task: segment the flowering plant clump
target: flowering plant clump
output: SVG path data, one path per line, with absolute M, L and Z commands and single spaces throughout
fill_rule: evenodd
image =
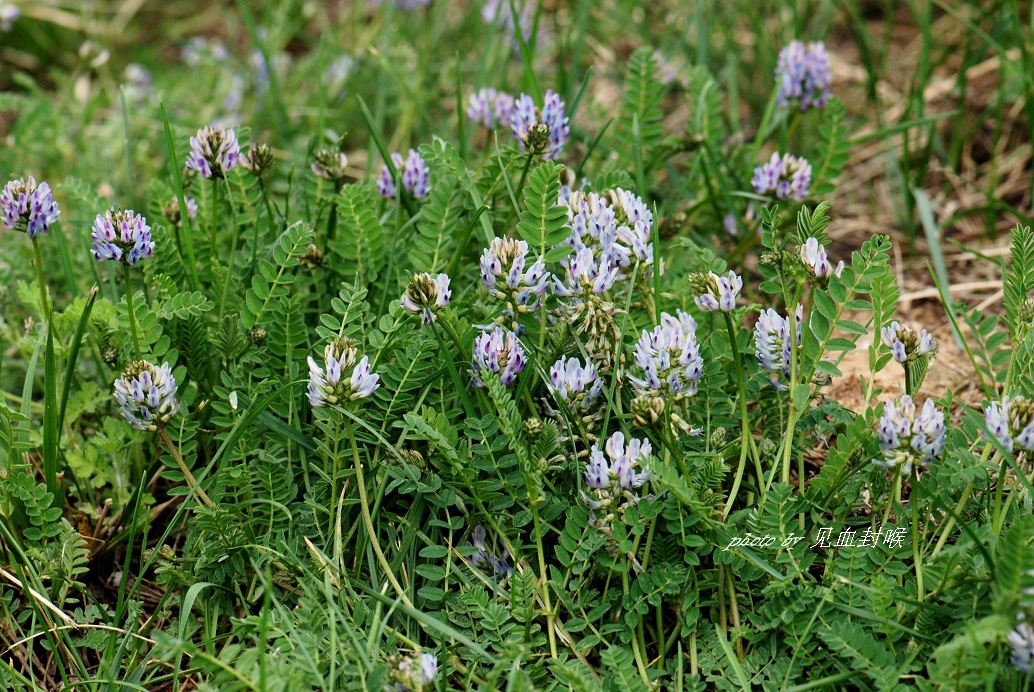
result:
M 220 124 L 199 129 L 196 136 L 190 138 L 191 151 L 187 158 L 186 165 L 187 169 L 197 172 L 205 179 L 224 178 L 225 174 L 237 166 L 241 159 L 239 144 L 233 129 L 224 129 Z
M 43 182 L 38 185 L 33 177 L 29 176 L 27 180 L 21 179 L 8 182 L 0 193 L 0 214 L 2 214 L 4 226 L 9 229 L 27 233 L 30 239 L 41 233 L 46 233 L 60 214 L 58 206 L 54 200 L 48 183 Z
M 618 518 L 623 519 L 628 508 L 637 504 L 641 498 L 634 491 L 645 485 L 652 478 L 648 468 L 652 451 L 650 441 L 631 438 L 626 446 L 624 433 L 616 432 L 606 440 L 603 452 L 596 443 L 592 447 L 585 471 L 585 484 L 589 490 L 582 492 L 583 500 L 593 512 L 591 523 L 598 529 L 609 534 L 611 524 Z M 601 516 L 594 513 L 600 510 L 604 511 Z
M 817 239 L 810 236 L 801 247 L 800 256 L 803 263 L 809 272 L 820 279 L 827 279 L 832 275 L 840 276 L 844 268 L 845 264 L 842 259 L 834 269 L 828 257 L 825 247 L 819 243 Z
M 486 546 L 487 533 L 483 526 L 479 523 L 472 531 L 471 538 L 466 545 L 470 545 L 478 549 L 470 557 L 470 561 L 473 566 L 490 574 L 498 581 L 502 581 L 511 577 L 514 569 L 508 563 L 505 555 L 497 555 Z
M 509 386 L 523 370 L 527 361 L 522 347 L 513 331 L 506 331 L 501 327 L 496 327 L 493 331 L 483 331 L 476 339 L 474 344 L 471 375 L 474 387 L 484 387 L 484 377 L 491 373 L 498 374 L 503 385 Z
M 802 112 L 812 108 L 824 108 L 831 96 L 831 79 L 829 59 L 824 43 L 820 42 L 803 43 L 795 40 L 783 48 L 779 55 L 776 76 L 778 87 L 777 103 L 781 108 L 796 104 Z
M 448 276 L 443 273 L 434 278 L 428 273 L 415 274 L 409 283 L 401 301 L 403 309 L 410 313 L 421 315 L 424 324 L 428 325 L 436 321 L 438 312 L 449 305 L 451 299 L 450 280 Z
M 145 218 L 130 210 L 117 210 L 111 209 L 102 214 L 98 214 L 93 225 L 92 236 L 94 257 L 99 261 L 112 260 L 135 267 L 141 258 L 151 258 L 155 244 Z
M 129 364 L 114 384 L 114 396 L 124 420 L 136 429 L 154 432 L 169 422 L 179 409 L 179 403 L 177 399 L 177 383 L 167 362 L 159 367 L 145 361 L 137 361 Z
M 527 262 L 529 249 L 527 241 L 499 237 L 493 239 L 489 247 L 484 249 L 480 262 L 481 278 L 484 285 L 492 296 L 501 301 L 507 301 L 507 310 L 511 318 L 515 312 L 532 312 L 541 307 L 542 299 L 549 287 L 550 274 L 545 270 L 545 258 L 540 256 L 529 268 Z
M 697 392 L 699 381 L 703 374 L 703 362 L 696 336 L 697 323 L 688 313 L 678 310 L 675 317 L 665 312 L 660 315 L 660 324 L 651 332 L 644 330 L 636 346 L 634 360 L 636 365 L 643 373 L 642 377 L 629 376 L 630 380 L 638 394 L 660 397 L 677 402 L 688 396 L 694 396 Z
M 547 90 L 541 110 L 537 108 L 532 98 L 524 93 L 516 99 L 511 116 L 512 131 L 520 146 L 522 152 L 526 151 L 534 155 L 540 155 L 549 160 L 559 159 L 569 136 L 569 120 L 565 112 L 565 104 L 555 92 Z
M 937 408 L 932 399 L 927 399 L 919 414 L 912 399 L 908 394 L 901 396 L 897 402 L 891 401 L 885 403 L 883 413 L 877 426 L 880 447 L 884 455 L 883 459 L 873 459 L 874 463 L 887 469 L 899 469 L 905 476 L 911 473 L 914 462 L 927 467 L 933 459 L 940 457 L 945 445 L 945 424 L 943 412 Z
M 714 273 L 692 275 L 689 280 L 691 293 L 698 308 L 705 311 L 719 311 L 730 313 L 735 307 L 737 298 L 743 286 L 743 279 L 733 271 L 724 276 L 719 276 Z
M 919 335 L 910 327 L 900 324 L 897 320 L 881 330 L 882 342 L 890 348 L 893 356 L 896 361 L 903 364 L 910 363 L 925 355 L 929 354 L 931 358 L 936 357 L 938 343 L 924 328 Z
M 338 181 L 344 179 L 348 164 L 348 159 L 345 153 L 333 149 L 324 147 L 317 150 L 314 154 L 314 161 L 309 167 L 315 175 L 326 180 Z
M 812 178 L 812 168 L 807 160 L 788 154 L 781 154 L 775 151 L 769 161 L 754 169 L 754 176 L 751 181 L 755 192 L 759 194 L 774 194 L 779 200 L 792 199 L 798 201 L 804 201 L 807 197 L 810 189 Z
M 597 401 L 602 393 L 603 381 L 594 365 L 587 361 L 584 366 L 578 358 L 563 356 L 552 365 L 549 372 L 549 384 L 550 390 L 558 400 L 563 401 L 573 413 L 583 416 L 595 412 Z
M 617 268 L 621 276 L 628 274 L 634 263 L 641 263 L 645 266 L 653 265 L 654 251 L 651 238 L 654 217 L 640 197 L 620 187 L 601 194 L 575 191 L 559 202 L 568 209 L 568 221 L 572 234 L 562 243 L 573 246 L 576 252 L 589 247 L 594 256 Z M 640 276 L 646 280 L 652 275 L 648 272 L 641 272 Z
M 789 379 L 792 356 L 792 346 L 790 338 L 790 320 L 771 308 L 762 311 L 755 326 L 755 354 L 762 369 L 769 372 L 779 372 Z M 797 347 L 801 348 L 803 344 L 802 336 L 803 306 L 799 304 L 795 312 L 796 319 Z M 775 387 L 785 389 L 785 385 L 774 380 Z
M 472 122 L 480 124 L 487 128 L 492 129 L 496 127 L 511 128 L 515 101 L 511 94 L 488 87 L 480 89 L 470 95 L 466 115 Z
M 430 192 L 429 177 L 429 171 L 423 158 L 416 150 L 410 149 L 407 157 L 404 161 L 400 153 L 391 154 L 391 160 L 404 189 L 416 199 L 422 199 Z M 393 198 L 397 193 L 397 188 L 390 168 L 385 164 L 378 182 L 378 191 L 383 198 Z
M 336 339 L 327 345 L 324 351 L 324 365 L 322 369 L 310 355 L 307 360 L 310 373 L 308 391 L 309 402 L 314 408 L 337 404 L 368 397 L 378 388 L 379 375 L 371 372 L 371 367 L 368 355 L 358 359 L 358 350 L 351 339 Z
M 602 363 L 610 363 L 620 338 L 620 331 L 615 319 L 617 308 L 605 294 L 612 289 L 619 276 L 619 267 L 603 257 L 595 258 L 591 249 L 586 247 L 579 250 L 567 265 L 565 279 L 554 278 L 554 291 L 562 300 L 559 310 L 565 320 L 574 325 L 575 332 L 586 337 L 585 347 L 589 356 Z
M 994 401 L 984 407 L 986 431 L 983 435 L 987 439 L 997 439 L 1008 452 L 1013 452 L 1016 447 L 1034 453 L 1034 404 L 1023 396 L 1003 397 L 1000 405 Z

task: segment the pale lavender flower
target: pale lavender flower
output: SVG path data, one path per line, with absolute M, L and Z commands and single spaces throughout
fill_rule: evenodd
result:
M 418 273 L 413 276 L 401 300 L 403 309 L 413 314 L 421 315 L 424 325 L 428 325 L 436 321 L 438 312 L 448 306 L 451 300 L 450 279 L 447 274 L 441 273 L 434 277 L 427 273 Z
M 320 407 L 337 404 L 368 397 L 378 388 L 379 375 L 372 373 L 368 355 L 357 360 L 358 350 L 351 339 L 336 339 L 325 346 L 324 357 L 324 368 L 321 368 L 311 356 L 307 358 L 310 374 L 308 396 L 311 406 Z
M 579 358 L 568 358 L 563 356 L 550 367 L 549 389 L 558 399 L 564 401 L 572 412 L 579 414 L 588 413 L 593 409 L 602 392 L 603 382 L 594 365 L 588 360 L 583 367 Z
M 797 201 L 804 201 L 807 197 L 810 187 L 812 175 L 812 168 L 806 159 L 793 156 L 789 154 L 783 155 L 775 151 L 768 162 L 755 168 L 752 184 L 757 194 L 773 194 L 779 199 L 783 200 L 791 198 Z
M 618 500 L 627 499 L 634 503 L 638 499 L 631 491 L 643 486 L 651 477 L 650 471 L 646 470 L 652 450 L 649 440 L 630 439 L 626 446 L 624 434 L 619 431 L 606 440 L 603 452 L 597 443 L 592 446 L 586 468 L 585 483 L 593 492 L 595 499 L 584 496 L 587 505 L 592 509 L 609 509 Z
M 21 179 L 8 182 L 0 193 L 0 211 L 5 228 L 27 233 L 31 240 L 41 233 L 46 233 L 60 214 L 58 205 L 54 200 L 49 184 L 44 181 L 38 185 L 33 177 L 29 176 L 27 180 Z
M 984 408 L 987 432 L 983 433 L 985 439 L 997 439 L 1008 452 L 1012 452 L 1016 446 L 1027 451 L 1034 452 L 1034 404 L 1022 396 L 1003 397 L 1000 405 L 993 401 Z
M 877 433 L 884 458 L 872 460 L 879 466 L 890 469 L 899 468 L 904 475 L 911 474 L 913 462 L 917 462 L 924 466 L 929 466 L 930 462 L 941 455 L 945 446 L 946 434 L 943 412 L 937 408 L 932 398 L 927 400 L 919 414 L 910 395 L 903 395 L 896 401 L 889 401 L 885 403 L 882 415 L 877 425 Z
M 590 248 L 594 257 L 609 265 L 616 266 L 622 278 L 628 274 L 633 265 L 638 262 L 649 268 L 653 264 L 654 250 L 651 240 L 653 221 L 652 213 L 642 200 L 632 192 L 618 188 L 602 194 L 574 191 L 557 203 L 568 208 L 568 223 L 572 233 L 562 244 L 572 245 L 577 252 L 586 247 Z M 649 269 L 639 273 L 645 279 L 653 274 Z
M 526 362 L 525 354 L 514 332 L 505 330 L 501 327 L 497 327 L 492 331 L 484 331 L 476 338 L 473 351 L 471 376 L 474 387 L 484 387 L 483 377 L 490 373 L 498 374 L 503 385 L 509 386 L 524 369 Z
M 900 363 L 905 363 L 913 361 L 924 355 L 931 353 L 931 358 L 936 355 L 938 343 L 924 328 L 919 335 L 911 328 L 894 321 L 890 325 L 881 329 L 881 336 L 884 344 L 890 348 L 894 359 Z
M 520 146 L 521 152 L 530 151 L 535 154 L 542 154 L 545 159 L 555 160 L 560 157 L 569 135 L 569 120 L 566 116 L 564 103 L 555 92 L 547 90 L 541 110 L 536 107 L 531 97 L 523 93 L 515 102 L 512 113 L 512 131 Z
M 542 297 L 548 289 L 550 275 L 545 269 L 545 258 L 540 256 L 530 267 L 527 266 L 529 247 L 527 241 L 496 237 L 492 240 L 490 246 L 484 249 L 480 262 L 481 277 L 484 285 L 494 297 L 500 300 L 512 300 L 518 312 L 532 312 L 540 307 Z
M 779 84 L 777 103 L 780 107 L 786 107 L 792 104 L 797 104 L 802 112 L 812 108 L 823 108 L 832 94 L 830 87 L 831 79 L 829 59 L 823 42 L 813 42 L 806 45 L 799 41 L 793 41 L 780 52 L 776 73 L 776 78 Z
M 132 425 L 135 429 L 154 432 L 165 425 L 179 411 L 179 403 L 176 397 L 177 385 L 168 362 L 159 367 L 142 360 L 131 363 L 114 383 L 114 397 L 126 422 Z
M 483 88 L 470 95 L 467 115 L 470 120 L 493 130 L 497 126 L 507 128 L 511 128 L 515 101 L 513 95 L 491 88 Z
M 420 657 L 420 664 L 422 680 L 425 685 L 431 685 L 437 676 L 438 672 L 438 661 L 436 655 L 429 653 L 422 653 Z M 421 0 L 426 3 L 430 0 Z
M 227 172 L 237 166 L 241 159 L 240 148 L 233 129 L 227 130 L 218 125 L 204 127 L 198 131 L 197 136 L 190 139 L 191 151 L 187 158 L 186 167 L 201 174 L 205 178 L 224 178 Z
M 707 274 L 697 274 L 690 277 L 690 290 L 695 296 L 695 304 L 704 311 L 716 311 L 731 312 L 735 307 L 738 295 L 743 285 L 742 278 L 733 271 L 724 276 L 718 276 L 712 272 Z
M 807 269 L 818 278 L 828 278 L 831 274 L 839 277 L 845 265 L 842 261 L 834 268 L 828 257 L 825 247 L 820 244 L 816 238 L 810 236 L 801 247 L 800 254 L 801 259 Z
M 92 229 L 93 253 L 97 261 L 112 260 L 125 263 L 129 266 L 136 266 L 140 259 L 151 257 L 155 244 L 145 218 L 131 210 L 119 210 L 111 209 L 102 214 L 97 215 Z
M 6 3 L 0 0 L 0 31 L 7 32 L 11 30 L 13 22 L 19 18 L 20 14 L 19 8 L 15 5 Z
M 567 264 L 566 280 L 562 281 L 558 278 L 554 277 L 554 290 L 560 297 L 579 297 L 588 294 L 601 295 L 612 288 L 619 275 L 619 268 L 602 257 L 598 259 L 594 258 L 591 249 L 586 247 L 577 252 L 573 260 Z
M 511 577 L 514 569 L 507 563 L 506 555 L 498 556 L 487 547 L 485 542 L 487 535 L 483 526 L 479 524 L 472 530 L 471 540 L 466 543 L 478 549 L 471 555 L 470 561 L 473 566 L 484 571 L 491 572 L 498 582 Z
M 1018 671 L 1028 676 L 1034 672 L 1034 627 L 1026 622 L 1020 622 L 1013 631 L 1008 634 L 1007 639 L 1013 651 L 1012 662 Z
M 644 329 L 637 344 L 634 359 L 636 365 L 643 373 L 642 377 L 628 376 L 638 396 L 659 396 L 677 402 L 697 393 L 699 381 L 703 373 L 703 362 L 696 336 L 697 323 L 688 313 L 678 310 L 675 317 L 665 312 L 660 315 L 660 324 L 651 332 Z
M 400 153 L 391 154 L 391 160 L 404 189 L 417 199 L 423 199 L 430 191 L 429 178 L 429 171 L 423 158 L 415 149 L 409 149 L 408 156 L 404 161 Z M 393 198 L 397 193 L 395 181 L 388 166 L 384 165 L 378 184 L 378 190 L 382 197 Z
M 770 308 L 761 312 L 755 327 L 755 354 L 762 369 L 771 372 L 780 372 L 789 379 L 792 352 L 789 319 L 779 314 L 776 310 Z M 797 348 L 802 346 L 803 305 L 798 304 L 796 311 Z M 785 389 L 784 385 L 776 381 L 774 383 L 777 389 Z

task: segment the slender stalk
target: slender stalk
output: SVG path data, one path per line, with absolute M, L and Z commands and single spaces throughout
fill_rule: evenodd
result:
M 131 274 L 129 265 L 123 262 L 125 281 L 125 285 L 127 301 L 127 309 L 130 323 L 136 361 L 142 359 L 142 355 L 135 316 L 134 303 L 131 282 Z
M 740 358 L 734 325 L 730 313 L 724 313 L 725 320 L 733 355 L 739 392 L 741 416 L 741 452 L 734 483 L 723 511 L 723 518 L 728 517 L 737 494 L 744 472 L 748 448 L 753 446 L 753 437 L 750 429 L 745 378 Z M 760 461 L 755 453 L 754 459 L 758 475 L 758 484 L 762 482 L 763 474 L 760 468 Z
M 1007 469 L 1007 460 L 1003 455 L 997 481 L 997 487 L 995 493 L 995 499 L 992 523 L 992 531 L 997 536 L 1001 528 L 1000 524 L 1002 505 L 1002 500 Z
M 951 530 L 954 526 L 955 522 L 954 516 L 950 516 L 945 524 L 940 537 L 931 554 L 931 558 L 935 557 L 943 547 Z M 971 480 L 966 486 L 956 506 L 955 514 L 960 515 L 967 503 L 973 489 L 973 484 Z
M 201 501 L 209 508 L 214 507 L 214 504 L 198 483 L 196 479 L 186 465 L 178 449 L 164 427 L 160 427 L 158 431 L 163 441 L 176 462 L 180 470 L 183 474 L 193 492 L 196 492 Z
M 35 261 L 38 281 L 40 290 L 41 302 L 45 319 L 49 322 L 51 315 L 51 307 L 47 295 L 47 289 L 42 267 L 42 255 L 38 240 L 35 236 L 32 240 L 35 256 Z
M 216 256 L 216 241 L 218 225 L 218 178 L 212 177 L 212 203 L 210 221 L 211 226 L 210 233 L 210 245 L 209 250 L 213 258 Z
M 532 490 L 530 479 L 528 479 L 529 503 L 532 511 L 540 578 L 544 605 L 546 610 L 548 635 L 550 646 L 551 658 L 557 658 L 557 650 L 554 629 L 555 615 L 552 608 L 544 549 L 542 538 L 541 521 L 537 506 L 538 498 L 529 497 Z
M 360 508 L 364 524 L 374 552 L 381 567 L 402 601 L 408 606 L 414 607 L 407 594 L 398 581 L 381 549 L 373 526 L 363 472 L 357 444 L 353 428 L 350 423 L 345 422 L 352 450 L 360 499 Z
M 919 496 L 919 474 L 918 465 L 914 465 L 913 470 L 912 488 L 910 494 L 910 503 L 912 507 L 913 541 L 913 553 L 917 587 L 917 599 L 921 604 L 924 599 L 924 594 L 922 564 L 922 547 L 919 540 Z

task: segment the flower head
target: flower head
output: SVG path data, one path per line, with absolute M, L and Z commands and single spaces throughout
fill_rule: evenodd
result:
M 651 238 L 653 223 L 653 214 L 639 196 L 620 187 L 601 194 L 575 191 L 569 194 L 567 199 L 558 200 L 559 205 L 568 206 L 568 223 L 572 233 L 562 244 L 572 245 L 577 252 L 586 247 L 590 248 L 594 256 L 617 268 L 623 279 L 636 262 L 648 267 L 653 264 L 654 254 Z M 647 279 L 653 274 L 649 270 L 639 273 L 642 278 Z
M 265 171 L 272 167 L 274 163 L 274 157 L 269 146 L 263 142 L 259 144 L 250 146 L 247 155 L 241 160 L 241 165 L 254 176 L 261 177 Z
M 591 448 L 589 460 L 586 465 L 585 478 L 586 485 L 594 491 L 595 500 L 586 497 L 586 503 L 593 509 L 609 509 L 618 499 L 630 499 L 633 503 L 638 499 L 632 494 L 633 490 L 642 487 L 650 478 L 650 472 L 644 469 L 649 460 L 652 450 L 649 440 L 630 439 L 626 445 L 623 433 L 617 432 L 606 440 L 603 452 L 596 443 Z
M 583 248 L 575 254 L 574 259 L 568 263 L 565 281 L 554 279 L 554 289 L 558 295 L 565 297 L 575 297 L 578 301 L 580 296 L 601 295 L 612 288 L 618 277 L 618 267 L 602 257 L 598 259 L 594 258 L 591 248 Z
M 483 525 L 479 524 L 474 527 L 471 536 L 471 540 L 466 543 L 478 549 L 470 557 L 470 561 L 473 566 L 493 575 L 497 581 L 502 581 L 512 576 L 514 570 L 507 561 L 506 555 L 497 555 L 486 546 L 487 535 Z
M 430 191 L 429 178 L 429 170 L 422 156 L 415 149 L 409 149 L 408 156 L 404 161 L 400 153 L 391 154 L 391 160 L 404 189 L 417 199 L 423 199 Z M 382 197 L 392 199 L 397 193 L 396 184 L 389 167 L 385 164 L 378 182 L 378 190 Z
M 313 173 L 319 177 L 327 180 L 338 181 L 344 179 L 348 163 L 348 158 L 344 153 L 332 148 L 328 148 L 324 147 L 317 150 L 314 154 L 314 160 L 310 167 Z
M 440 273 L 436 278 L 427 273 L 418 273 L 411 279 L 401 300 L 402 306 L 409 313 L 422 315 L 423 324 L 428 325 L 436 321 L 436 313 L 448 305 L 451 299 L 450 279 L 445 273 Z
M 227 172 L 237 166 L 241 158 L 239 145 L 233 129 L 226 130 L 220 125 L 206 127 L 199 130 L 196 136 L 190 139 L 191 151 L 187 158 L 186 168 L 201 174 L 205 178 L 224 178 Z
M 31 240 L 41 233 L 46 233 L 60 214 L 58 206 L 54 200 L 48 183 L 43 182 L 38 185 L 33 177 L 29 176 L 27 180 L 21 179 L 8 182 L 0 193 L 0 213 L 6 228 L 27 233 Z
M 757 194 L 773 194 L 779 199 L 783 200 L 791 198 L 797 201 L 802 201 L 806 199 L 809 191 L 812 177 L 812 168 L 806 159 L 793 156 L 789 154 L 783 155 L 775 151 L 768 162 L 754 169 L 752 184 Z
M 889 469 L 900 468 L 905 475 L 911 474 L 913 461 L 928 467 L 931 460 L 940 456 L 944 448 L 946 432 L 943 412 L 937 408 L 933 400 L 929 398 L 918 413 L 912 398 L 903 394 L 897 402 L 889 401 L 884 405 L 883 414 L 877 426 L 877 432 L 884 460 L 873 460 L 878 465 Z
M 515 101 L 512 113 L 512 131 L 520 146 L 522 152 L 527 151 L 537 155 L 541 154 L 546 159 L 556 159 L 560 157 L 569 135 L 569 121 L 565 112 L 565 104 L 555 92 L 547 90 L 542 108 L 538 109 L 530 96 L 523 94 Z
M 512 301 L 512 309 L 522 312 L 535 311 L 540 305 L 540 300 L 548 288 L 550 275 L 545 269 L 545 258 L 540 256 L 531 266 L 527 266 L 529 247 L 527 241 L 496 237 L 492 240 L 489 247 L 484 250 L 480 262 L 482 283 L 494 297 L 500 300 Z
M 509 386 L 523 370 L 526 363 L 525 354 L 514 332 L 505 330 L 501 327 L 497 327 L 492 331 L 484 331 L 475 339 L 471 371 L 472 381 L 475 387 L 484 387 L 483 376 L 490 372 L 498 374 L 503 385 Z
M 178 198 L 173 196 L 165 205 L 163 209 L 163 216 L 172 224 L 177 227 L 182 225 L 182 218 L 180 210 Z M 187 210 L 187 217 L 191 219 L 196 218 L 198 213 L 198 207 L 195 199 L 190 197 L 185 197 L 185 202 Z
M 834 268 L 828 257 L 826 250 L 815 237 L 809 237 L 801 247 L 800 256 L 802 261 L 809 272 L 817 277 L 826 279 L 833 274 L 839 277 L 845 265 L 842 261 Z
M 776 73 L 779 89 L 776 103 L 781 107 L 797 104 L 802 112 L 812 108 L 823 108 L 831 95 L 831 80 L 829 59 L 823 42 L 813 42 L 806 45 L 799 41 L 793 41 L 783 48 L 779 55 Z
M 351 339 L 335 339 L 326 346 L 324 353 L 324 368 L 320 368 L 312 356 L 307 357 L 310 374 L 308 395 L 312 407 L 321 407 L 369 397 L 378 387 L 379 375 L 372 373 L 368 355 L 358 359 L 358 350 Z
M 159 367 L 143 360 L 130 363 L 114 384 L 114 397 L 126 422 L 138 429 L 154 432 L 167 423 L 179 411 L 179 403 L 176 397 L 177 385 L 168 362 Z
M 737 298 L 743 285 L 742 278 L 733 271 L 729 271 L 728 275 L 720 276 L 712 272 L 705 274 L 699 273 L 690 276 L 690 290 L 695 296 L 695 303 L 701 310 L 731 312 L 735 307 Z
M 1029 676 L 1034 670 L 1034 628 L 1030 623 L 1020 622 L 1013 631 L 1007 635 L 1007 639 L 1013 651 L 1012 662 L 1019 672 Z
M 914 329 L 894 321 L 889 325 L 881 330 L 882 341 L 890 348 L 895 360 L 903 364 L 915 361 L 920 357 L 929 353 L 931 358 L 935 357 L 938 349 L 938 342 L 924 328 L 918 336 Z
M 987 431 L 984 435 L 985 439 L 997 439 L 1008 452 L 1012 452 L 1016 446 L 1028 451 L 1034 452 L 1034 403 L 1022 396 L 1003 397 L 1000 405 L 993 401 L 984 408 Z
M 497 125 L 504 128 L 511 128 L 515 100 L 512 95 L 492 88 L 482 88 L 470 95 L 468 108 L 466 112 L 469 119 L 490 129 L 494 129 Z
M 762 369 L 771 372 L 781 372 L 789 379 L 792 350 L 789 319 L 780 315 L 776 310 L 770 308 L 761 312 L 755 327 L 755 354 Z M 802 346 L 803 305 L 798 304 L 796 311 L 797 348 Z M 776 386 L 781 389 L 786 387 L 777 382 Z
M 145 218 L 130 210 L 119 210 L 111 209 L 102 214 L 97 214 L 92 231 L 93 253 L 97 261 L 112 260 L 122 262 L 130 266 L 136 266 L 140 259 L 151 257 L 155 245 Z
M 550 367 L 549 389 L 559 400 L 563 400 L 571 410 L 577 414 L 590 413 L 602 393 L 603 382 L 594 365 L 588 360 L 583 367 L 579 358 L 568 358 L 563 356 Z
M 660 322 L 651 333 L 644 329 L 637 344 L 634 359 L 637 366 L 643 373 L 642 377 L 628 376 L 638 395 L 647 395 L 679 401 L 686 397 L 695 395 L 703 372 L 703 362 L 696 336 L 696 321 L 688 314 L 678 309 L 675 316 L 661 312 Z

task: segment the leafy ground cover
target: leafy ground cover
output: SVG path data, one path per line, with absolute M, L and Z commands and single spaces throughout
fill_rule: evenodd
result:
M 1034 671 L 1033 454 L 1034 237 L 1030 230 L 1034 14 L 1015 1 L 478 3 L 132 3 L 0 3 L 0 219 L 0 686 L 4 689 L 766 689 L 1029 689 Z

